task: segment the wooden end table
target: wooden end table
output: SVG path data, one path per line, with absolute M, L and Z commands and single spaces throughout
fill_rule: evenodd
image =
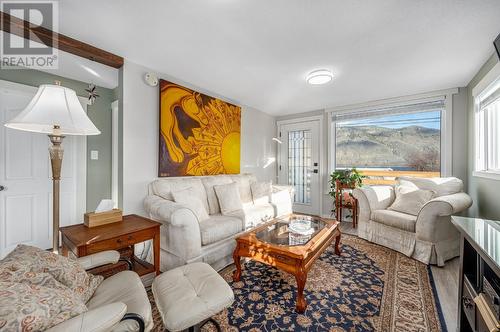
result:
M 131 248 L 131 257 L 128 257 L 132 264 L 133 270 L 141 276 L 153 272 L 160 275 L 160 223 L 137 215 L 127 215 L 123 217 L 123 221 L 96 227 L 89 228 L 82 224 L 73 225 L 60 228 L 62 236 L 62 254 L 67 257 L 70 251 L 77 257 L 80 257 L 107 250 L 115 250 L 122 251 Z M 140 259 L 133 254 L 134 244 L 153 239 L 153 251 L 154 265 Z
M 303 294 L 308 272 L 313 264 L 335 239 L 335 253 L 340 256 L 340 242 L 341 234 L 338 227 L 339 223 L 335 220 L 292 214 L 284 218 L 274 219 L 243 234 L 236 238 L 237 243 L 233 256 L 236 269 L 232 277 L 235 282 L 239 281 L 241 276 L 241 257 L 246 257 L 277 268 L 294 275 L 297 283 L 296 311 L 303 314 L 307 305 Z M 309 220 L 315 233 L 305 236 L 290 232 L 288 228 L 290 221 L 297 220 Z

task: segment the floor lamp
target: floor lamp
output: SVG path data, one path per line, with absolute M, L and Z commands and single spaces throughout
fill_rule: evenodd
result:
M 6 127 L 25 131 L 43 133 L 48 134 L 50 140 L 52 144 L 49 148 L 49 153 L 51 162 L 53 186 L 53 253 L 59 253 L 59 216 L 60 212 L 59 208 L 60 200 L 59 192 L 60 188 L 60 176 L 64 150 L 61 145 L 65 135 L 98 135 L 100 132 L 87 116 L 75 92 L 68 88 L 57 85 L 41 85 L 33 98 L 25 109 L 16 117 L 5 124 Z

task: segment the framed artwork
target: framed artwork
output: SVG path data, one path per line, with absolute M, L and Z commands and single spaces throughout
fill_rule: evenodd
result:
M 240 170 L 240 143 L 241 121 L 241 108 L 216 98 L 211 97 L 171 82 L 160 80 L 159 121 L 159 162 L 158 177 L 213 175 L 218 174 L 238 174 Z

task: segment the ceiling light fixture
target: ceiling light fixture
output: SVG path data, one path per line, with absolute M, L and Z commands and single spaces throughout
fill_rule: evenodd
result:
M 306 78 L 307 83 L 313 85 L 320 85 L 325 84 L 329 82 L 333 79 L 333 75 L 331 71 L 326 69 L 319 69 L 321 70 L 316 70 L 309 73 Z

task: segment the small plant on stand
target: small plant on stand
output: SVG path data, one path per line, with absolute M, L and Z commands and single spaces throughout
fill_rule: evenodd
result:
M 343 188 L 347 188 L 352 189 L 362 186 L 362 181 L 365 177 L 356 170 L 356 167 L 351 169 L 336 170 L 330 174 L 330 189 L 329 194 L 333 199 L 333 204 L 332 215 L 334 215 L 336 211 L 336 203 L 337 199 L 341 199 L 345 202 L 354 199 L 351 193 L 347 192 L 343 193 L 342 197 L 336 197 L 341 191 L 336 189 L 339 184 Z

